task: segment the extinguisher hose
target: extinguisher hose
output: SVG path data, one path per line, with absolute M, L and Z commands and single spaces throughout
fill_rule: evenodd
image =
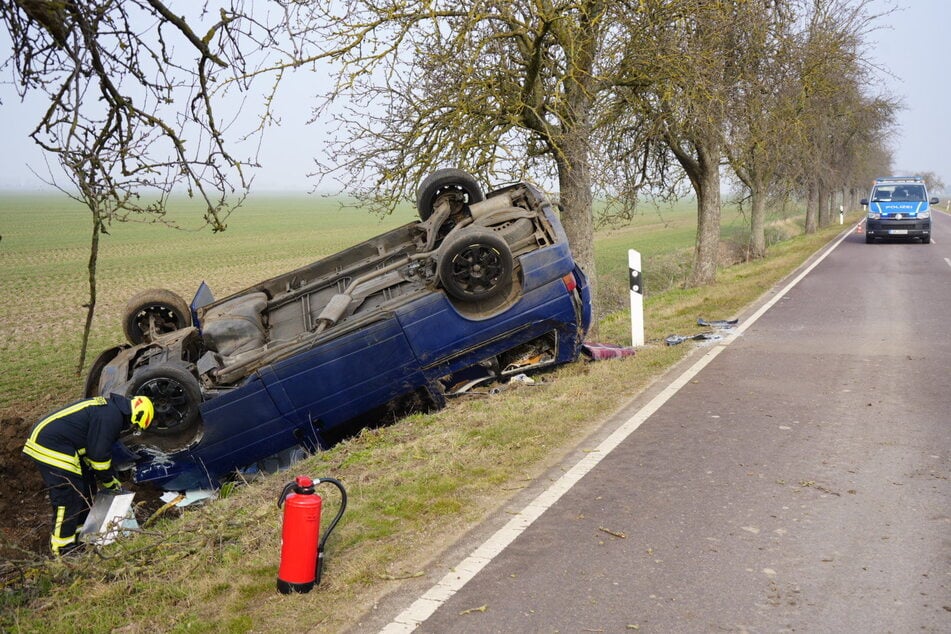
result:
M 324 562 L 324 549 L 326 541 L 331 533 L 334 529 L 341 518 L 346 508 L 347 500 L 346 490 L 340 482 L 333 478 L 320 478 L 313 483 L 315 487 L 320 484 L 327 483 L 333 484 L 339 491 L 341 495 L 341 500 L 339 508 L 336 515 L 329 525 L 320 539 L 318 544 L 317 555 L 317 560 L 315 563 L 315 583 L 319 585 L 321 581 L 322 573 Z
M 314 484 L 315 487 L 320 484 L 327 483 L 334 485 L 339 491 L 341 495 L 341 500 L 339 508 L 334 518 L 327 527 L 319 542 L 318 549 L 321 553 L 324 549 L 324 545 L 330 534 L 334 529 L 341 518 L 346 508 L 347 502 L 347 493 L 342 483 L 335 479 L 327 477 L 317 479 Z
M 277 507 L 280 508 L 282 507 L 288 495 L 293 491 L 297 484 L 296 482 L 292 481 L 285 486 L 281 494 L 277 503 Z

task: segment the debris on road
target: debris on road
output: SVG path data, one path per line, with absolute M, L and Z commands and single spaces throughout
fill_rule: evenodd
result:
M 697 321 L 698 326 L 704 326 L 722 329 L 729 329 L 737 325 L 739 320 L 738 319 L 728 320 L 714 320 L 708 321 L 701 317 Z
M 711 333 L 700 333 L 693 335 L 670 335 L 664 339 L 668 347 L 669 346 L 678 345 L 688 340 L 705 341 L 717 340 L 722 339 L 722 335 Z
M 713 341 L 722 339 L 722 335 L 711 332 L 703 332 L 692 335 L 682 335 L 672 334 L 665 338 L 665 341 L 668 346 L 678 345 L 688 340 L 703 341 Z M 739 319 L 725 320 L 707 320 L 701 317 L 697 321 L 697 325 L 722 330 L 727 330 L 731 329 L 738 324 Z
M 615 537 L 622 539 L 626 539 L 626 534 L 621 532 L 614 531 L 604 527 L 599 527 L 598 531 L 604 532 Z

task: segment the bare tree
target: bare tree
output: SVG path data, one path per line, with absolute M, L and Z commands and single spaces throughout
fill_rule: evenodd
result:
M 330 152 L 330 162 L 319 162 L 317 172 L 324 179 L 339 179 L 344 186 L 386 211 L 411 194 L 422 176 L 440 166 L 464 167 L 488 180 L 534 177 L 546 185 L 557 183 L 562 220 L 576 259 L 596 285 L 593 239 L 593 201 L 596 196 L 634 192 L 646 170 L 642 158 L 650 145 L 624 146 L 625 161 L 617 160 L 619 145 L 610 146 L 608 128 L 617 122 L 608 110 L 611 95 L 620 85 L 630 89 L 653 82 L 638 63 L 619 64 L 639 42 L 638 30 L 676 15 L 680 2 L 577 0 L 515 0 L 504 3 L 487 0 L 390 0 L 385 3 L 347 0 L 329 5 L 312 24 L 325 24 L 308 35 L 310 44 L 338 63 L 337 89 L 315 109 L 315 119 L 332 118 L 331 106 L 342 100 L 356 105 L 334 118 L 344 132 Z
M 780 169 L 785 159 L 782 146 L 788 147 L 789 130 L 799 124 L 788 84 L 794 73 L 789 57 L 791 31 L 801 16 L 797 0 L 760 0 L 712 3 L 700 0 L 677 3 L 680 13 L 675 19 L 655 20 L 642 41 L 630 44 L 650 51 L 636 61 L 652 80 L 648 88 L 618 92 L 618 99 L 649 123 L 650 133 L 665 143 L 669 154 L 688 179 L 696 197 L 698 226 L 692 270 L 687 285 L 703 285 L 715 282 L 720 234 L 720 183 L 726 161 L 751 193 L 753 252 L 758 256 L 765 252 L 764 222 L 766 201 L 770 193 L 780 192 Z M 679 184 L 666 161 L 653 161 L 653 179 L 667 183 L 669 192 Z
M 867 79 L 873 67 L 864 59 L 863 47 L 866 39 L 877 27 L 878 21 L 893 10 L 876 11 L 869 0 L 812 0 L 806 13 L 797 63 L 797 137 L 788 167 L 787 178 L 800 182 L 802 190 L 807 193 L 806 233 L 810 233 L 832 221 L 832 197 L 834 190 L 847 188 L 853 182 L 864 179 L 867 171 L 855 168 L 871 156 L 881 157 L 887 153 L 887 134 L 898 106 L 896 102 L 869 94 Z
M 345 132 L 329 153 L 330 162 L 319 161 L 317 171 L 323 179 L 339 179 L 350 191 L 386 211 L 413 193 L 419 180 L 439 166 L 463 167 L 487 180 L 524 178 L 530 173 L 543 184 L 558 183 L 563 222 L 575 257 L 596 285 L 593 245 L 593 192 L 595 176 L 592 172 L 593 109 L 598 95 L 611 80 L 602 64 L 601 50 L 612 4 L 597 0 L 516 1 L 503 3 L 474 0 L 393 0 L 383 3 L 348 0 L 328 5 L 314 24 L 324 24 L 308 35 L 314 47 L 324 46 L 324 54 L 338 62 L 337 90 L 316 107 L 315 118 L 334 118 Z M 330 107 L 340 101 L 355 105 L 334 116 Z
M 925 171 L 918 174 L 924 179 L 927 185 L 929 192 L 932 195 L 943 193 L 946 187 L 945 183 L 937 173 L 930 171 Z
M 794 141 L 796 80 L 794 62 L 797 51 L 795 44 L 795 23 L 799 16 L 793 2 L 761 0 L 744 5 L 744 19 L 740 24 L 734 56 L 736 63 L 736 77 L 728 96 L 725 151 L 734 174 L 748 193 L 750 205 L 750 258 L 760 258 L 766 255 L 765 223 L 767 204 L 771 197 L 781 198 L 788 189 L 780 177 Z
M 250 85 L 249 70 L 283 34 L 245 14 L 241 1 L 210 12 L 208 5 L 193 7 L 190 19 L 173 12 L 162 0 L 84 1 L 1 0 L 0 17 L 13 45 L 4 67 L 11 71 L 21 96 L 37 92 L 48 100 L 29 136 L 64 169 L 68 183 L 58 182 L 51 169 L 51 182 L 88 207 L 92 222 L 87 313 L 79 368 L 81 372 L 96 302 L 96 266 L 100 236 L 112 222 L 134 219 L 150 222 L 167 222 L 166 211 L 170 194 L 178 189 L 204 202 L 204 221 L 215 231 L 225 230 L 227 215 L 240 203 L 251 182 L 246 169 L 257 164 L 254 156 L 240 158 L 231 152 L 236 133 L 228 127 L 240 102 L 218 111 L 227 93 L 247 91 Z M 264 105 L 257 133 L 270 115 L 266 91 Z
M 736 70 L 732 57 L 739 27 L 734 25 L 740 16 L 741 3 L 723 2 L 711 3 L 700 0 L 686 0 L 677 4 L 678 12 L 673 19 L 665 15 L 649 15 L 650 25 L 639 42 L 631 41 L 630 46 L 638 46 L 648 54 L 628 57 L 629 75 L 637 72 L 652 79 L 648 86 L 640 85 L 617 92 L 619 99 L 632 111 L 649 117 L 652 133 L 665 144 L 670 154 L 688 178 L 697 199 L 697 230 L 692 268 L 687 282 L 691 287 L 715 282 L 720 231 L 720 171 L 723 158 L 728 89 L 733 83 Z M 666 172 L 666 166 L 662 161 L 657 167 Z

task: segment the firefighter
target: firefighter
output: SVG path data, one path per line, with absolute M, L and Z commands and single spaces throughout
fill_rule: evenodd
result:
M 50 545 L 54 556 L 63 555 L 79 546 L 78 536 L 89 510 L 98 483 L 106 490 L 117 492 L 122 488 L 112 466 L 111 454 L 113 446 L 122 432 L 130 428 L 144 430 L 148 428 L 154 415 L 153 403 L 145 396 L 128 397 L 113 394 L 108 397 L 96 397 L 75 402 L 45 417 L 34 425 L 23 451 L 35 461 L 44 481 L 53 510 L 52 528 Z

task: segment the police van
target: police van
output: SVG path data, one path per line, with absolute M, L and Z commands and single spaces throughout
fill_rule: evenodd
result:
M 869 198 L 860 201 L 863 206 L 867 206 L 866 243 L 872 243 L 877 238 L 919 238 L 922 244 L 930 244 L 932 220 L 930 206 L 938 204 L 939 200 L 935 196 L 929 199 L 924 178 L 917 176 L 911 177 L 888 177 L 875 179 Z

